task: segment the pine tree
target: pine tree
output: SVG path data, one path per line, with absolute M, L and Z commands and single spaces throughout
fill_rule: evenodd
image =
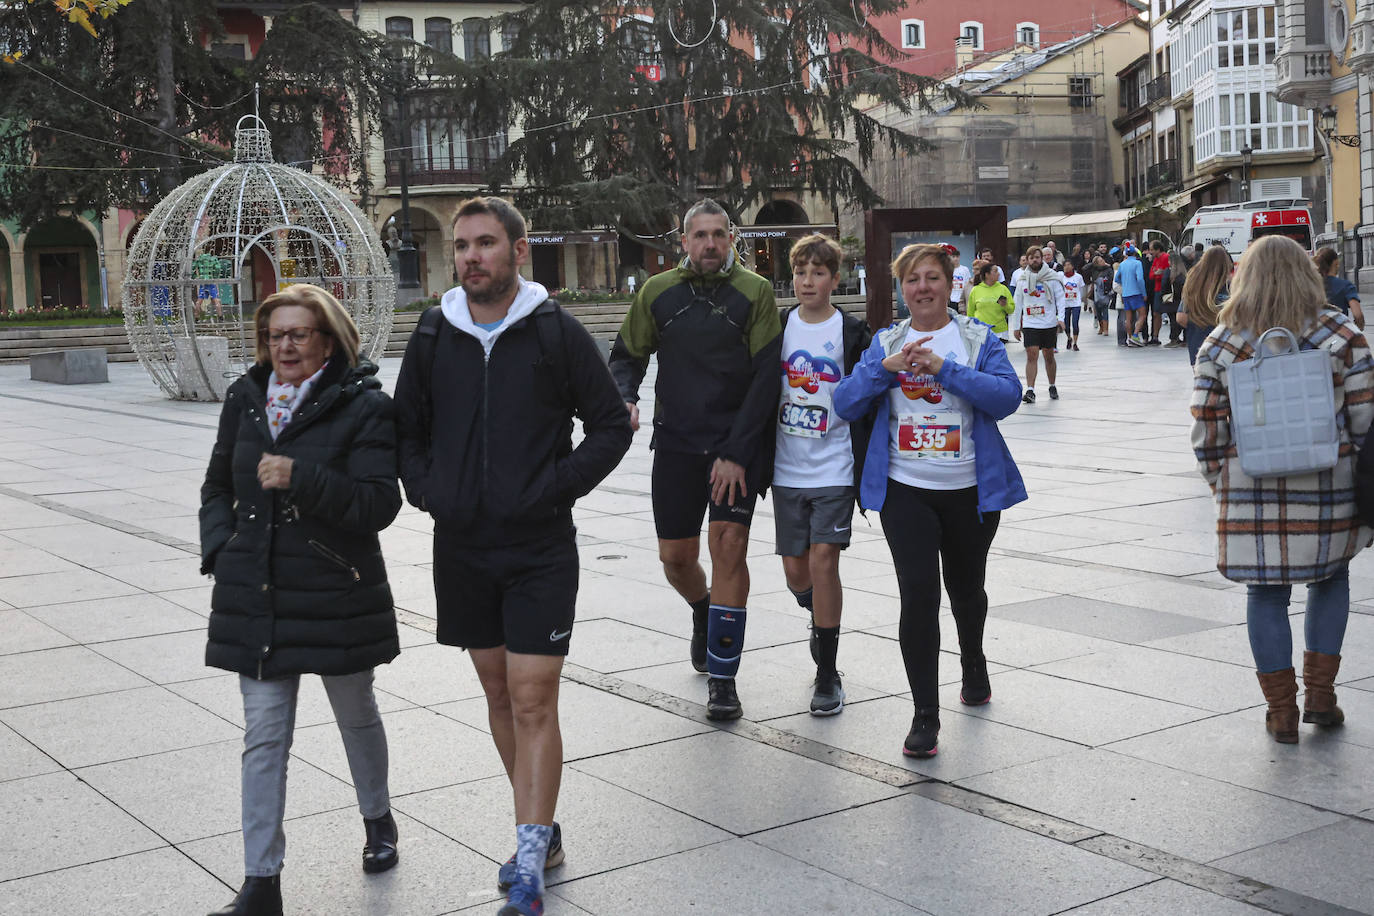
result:
M 103 212 L 112 207 L 149 208 L 189 177 L 229 160 L 234 127 L 240 117 L 254 112 L 256 83 L 258 112 L 273 133 L 277 157 L 344 181 L 350 175 L 365 198 L 372 185 L 366 170 L 367 134 L 353 130 L 354 118 L 370 124 L 379 116 L 386 73 L 378 65 L 385 38 L 359 30 L 335 10 L 304 2 L 278 16 L 252 61 L 217 58 L 208 45 L 223 32 L 213 0 L 138 0 L 96 24 L 94 35 L 68 22 L 54 4 L 0 4 L 0 126 L 0 210 L 27 229 L 62 210 Z
M 780 190 L 813 190 L 831 205 L 874 206 L 881 201 L 862 173 L 877 149 L 913 156 L 928 148 L 919 138 L 876 122 L 865 113 L 866 107 L 887 101 L 903 111 L 927 107 L 945 90 L 933 80 L 906 74 L 888 65 L 897 53 L 866 17 L 905 7 L 905 0 L 648 0 L 628 5 L 598 0 L 535 0 L 502 22 L 508 49 L 486 61 L 435 60 L 430 67 L 452 87 L 448 102 L 453 111 L 468 113 L 472 131 L 496 135 L 512 128 L 512 140 L 488 176 L 493 189 L 514 188 L 518 204 L 543 228 L 570 228 L 610 224 L 638 236 L 666 232 L 689 203 L 708 192 L 736 216 Z

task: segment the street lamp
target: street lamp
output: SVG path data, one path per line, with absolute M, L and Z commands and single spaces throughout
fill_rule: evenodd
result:
M 1253 150 L 1248 144 L 1240 150 L 1242 164 L 1241 185 L 1241 194 L 1242 202 L 1248 201 L 1250 194 L 1250 172 L 1253 155 Z
M 1358 134 L 1354 135 L 1337 135 L 1337 110 L 1332 106 L 1328 106 L 1320 111 L 1321 124 L 1319 128 L 1328 141 L 1336 142 L 1348 147 L 1357 148 L 1361 146 L 1361 139 Z
M 407 90 L 413 77 L 413 61 L 399 48 L 392 48 L 387 54 L 394 76 L 394 95 L 398 118 L 397 124 L 401 201 L 400 244 L 397 250 L 397 304 L 406 304 L 414 298 L 420 286 L 418 252 L 413 243 L 410 214 L 408 181 L 411 155 L 410 134 L 408 127 Z

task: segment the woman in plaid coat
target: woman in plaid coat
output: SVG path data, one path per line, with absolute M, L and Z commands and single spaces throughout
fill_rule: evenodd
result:
M 1297 691 L 1288 608 L 1292 584 L 1307 584 L 1303 678 L 1306 689 L 1303 722 L 1334 727 L 1344 721 L 1333 691 L 1349 609 L 1348 563 L 1374 536 L 1360 525 L 1354 497 L 1355 456 L 1374 417 L 1374 363 L 1363 333 L 1347 318 L 1327 307 L 1322 282 L 1305 251 L 1286 236 L 1267 236 L 1251 245 L 1241 260 L 1219 322 L 1198 351 L 1192 400 L 1192 443 L 1201 473 L 1213 490 L 1217 507 L 1218 569 L 1227 579 L 1248 584 L 1247 627 L 1259 681 L 1268 705 L 1266 728 L 1280 744 L 1298 742 Z M 1285 477 L 1250 478 L 1241 469 L 1231 432 L 1227 374 L 1231 364 L 1251 358 L 1260 334 L 1277 325 L 1293 331 L 1302 349 L 1321 349 L 1330 354 L 1340 446 L 1338 462 L 1332 470 Z

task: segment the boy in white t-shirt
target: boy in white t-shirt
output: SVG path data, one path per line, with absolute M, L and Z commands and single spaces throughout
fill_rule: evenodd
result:
M 830 238 L 817 234 L 798 239 L 791 252 L 794 288 L 800 304 L 783 317 L 782 384 L 777 422 L 773 490 L 777 553 L 782 557 L 787 584 L 800 606 L 812 613 L 811 653 L 818 669 L 809 711 L 816 716 L 830 716 L 842 711 L 844 694 L 836 664 L 842 601 L 839 567 L 840 552 L 850 541 L 858 468 L 867 445 L 869 424 L 847 424 L 833 411 L 833 390 L 845 373 L 851 370 L 872 339 L 865 322 L 837 310 L 829 299 L 836 288 L 842 248 Z

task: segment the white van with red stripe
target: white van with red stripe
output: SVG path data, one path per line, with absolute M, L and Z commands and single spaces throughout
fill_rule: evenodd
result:
M 1238 258 L 1252 241 L 1265 235 L 1282 234 L 1294 239 L 1309 253 L 1313 252 L 1311 200 L 1300 198 L 1275 198 L 1235 204 L 1216 205 L 1201 207 L 1188 221 L 1180 237 L 1180 247 L 1192 247 L 1196 242 L 1206 246 L 1222 244 L 1233 258 Z

